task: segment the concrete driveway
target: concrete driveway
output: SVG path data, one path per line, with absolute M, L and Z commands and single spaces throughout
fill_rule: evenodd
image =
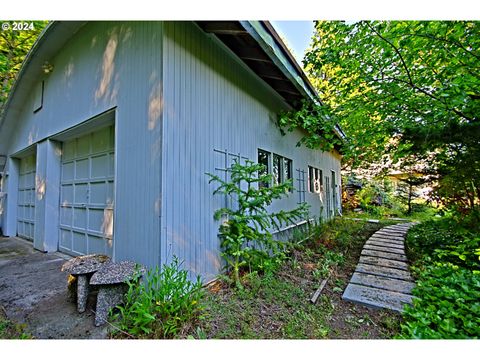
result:
M 7 316 L 12 321 L 25 324 L 28 332 L 38 339 L 102 339 L 107 337 L 108 325 L 95 328 L 94 323 L 95 297 L 91 296 L 88 301 L 86 313 L 79 314 L 76 309 L 76 304 L 70 300 L 67 289 L 67 280 L 68 274 L 61 272 L 61 265 L 71 257 L 60 253 L 43 253 L 33 249 L 33 244 L 25 240 L 13 237 L 8 238 L 0 237 L 0 304 L 4 309 Z

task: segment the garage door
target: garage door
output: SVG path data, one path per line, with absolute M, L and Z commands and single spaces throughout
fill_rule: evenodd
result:
M 114 172 L 114 128 L 111 126 L 63 143 L 62 159 L 60 209 L 60 250 L 74 255 L 98 253 L 112 255 L 113 243 Z
M 17 223 L 17 236 L 31 240 L 33 240 L 34 235 L 35 203 L 35 186 L 36 164 L 36 155 L 31 155 L 20 160 L 18 196 Z

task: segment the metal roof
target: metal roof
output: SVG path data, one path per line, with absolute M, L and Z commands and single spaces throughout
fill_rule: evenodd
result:
M 298 108 L 301 104 L 302 99 L 309 99 L 321 105 L 321 101 L 315 89 L 271 24 L 267 21 L 197 21 L 197 23 L 205 32 L 213 34 L 237 55 L 241 60 L 278 93 L 294 108 Z M 334 129 L 339 138 L 343 140 L 347 137 L 338 125 Z

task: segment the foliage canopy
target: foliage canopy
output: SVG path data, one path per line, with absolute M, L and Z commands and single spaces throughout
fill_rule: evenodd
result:
M 366 166 L 373 163 L 388 166 L 397 162 L 404 167 L 421 163 L 424 172 L 432 174 L 439 183 L 437 195 L 440 201 L 460 203 L 471 208 L 480 200 L 480 122 L 478 116 L 480 109 L 480 22 L 452 21 L 363 21 L 352 23 L 333 21 L 318 21 L 315 25 L 315 32 L 310 49 L 305 56 L 304 65 L 323 102 L 323 114 L 339 123 L 350 140 L 342 147 L 346 163 L 353 167 Z M 314 131 L 302 141 L 307 144 L 313 142 L 319 133 Z M 293 117 L 280 125 L 297 125 L 298 121 Z M 312 129 L 322 130 L 321 125 L 306 123 Z M 325 123 L 325 116 L 317 118 L 315 123 Z
M 25 57 L 33 45 L 37 38 L 49 21 L 28 21 L 28 23 L 33 23 L 33 30 L 13 30 L 11 27 L 7 30 L 1 30 L 0 33 L 0 114 L 4 105 Z

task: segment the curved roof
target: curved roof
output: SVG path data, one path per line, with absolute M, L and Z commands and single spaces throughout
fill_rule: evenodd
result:
M 19 114 L 26 98 L 29 94 L 35 82 L 42 74 L 42 67 L 44 63 L 52 58 L 63 46 L 86 22 L 68 21 L 56 21 L 48 24 L 42 32 L 26 56 L 7 100 L 0 115 L 0 155 L 4 155 L 7 150 L 8 142 L 8 138 L 15 125 L 13 119 Z

